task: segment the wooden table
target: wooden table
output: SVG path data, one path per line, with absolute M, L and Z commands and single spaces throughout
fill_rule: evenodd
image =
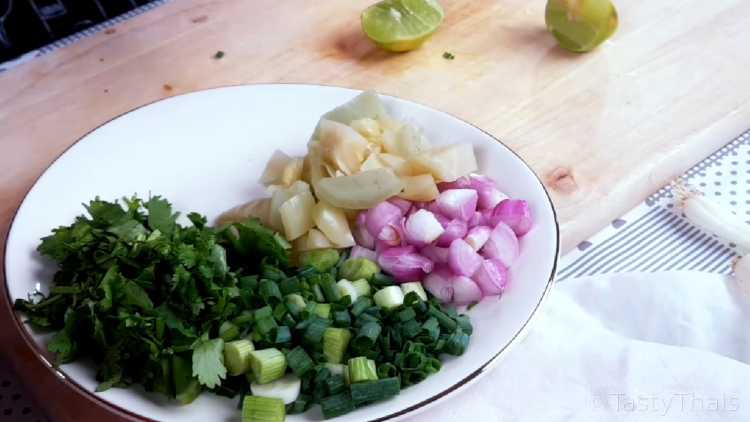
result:
M 102 123 L 133 108 L 169 96 L 216 86 L 262 82 L 307 82 L 376 90 L 421 102 L 468 120 L 502 139 L 526 159 L 545 182 L 559 211 L 565 252 L 750 125 L 750 2 L 740 0 L 687 0 L 679 1 L 619 0 L 620 28 L 613 38 L 592 54 L 578 55 L 562 51 L 544 29 L 544 0 L 444 0 L 446 22 L 425 47 L 412 53 L 393 55 L 378 50 L 361 34 L 358 15 L 369 1 L 335 0 L 308 2 L 268 0 L 181 0 L 170 3 L 113 28 L 0 75 L 0 237 L 5 238 L 11 218 L 27 190 L 51 161 L 79 138 Z M 45 387 L 43 400 L 55 420 L 87 420 L 104 417 L 102 411 L 60 384 L 34 357 L 8 322 L 10 309 L 4 300 L 1 306 L 3 352 L 8 352 L 25 378 Z M 442 58 L 445 50 L 455 54 L 455 61 Z M 218 50 L 226 53 L 220 60 L 213 57 Z

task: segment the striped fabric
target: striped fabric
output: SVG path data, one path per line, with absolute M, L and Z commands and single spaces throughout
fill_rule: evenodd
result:
M 578 245 L 577 249 L 562 258 L 557 281 L 577 277 L 631 271 L 693 270 L 726 274 L 730 272 L 733 258 L 737 255 L 733 246 L 697 228 L 684 218 L 675 206 L 671 188 L 666 186 L 646 199 L 646 201 L 590 239 Z M 750 223 L 750 129 L 685 173 L 681 178 L 686 183 L 700 190 L 712 200 L 731 209 Z
M 33 51 L 27 53 L 16 59 L 6 62 L 0 64 L 0 73 L 27 62 L 36 58 L 54 51 L 58 49 L 72 44 L 105 29 L 112 27 L 126 20 L 169 2 L 170 0 L 156 0 L 138 7 L 132 10 L 90 27 L 81 31 L 63 38 Z

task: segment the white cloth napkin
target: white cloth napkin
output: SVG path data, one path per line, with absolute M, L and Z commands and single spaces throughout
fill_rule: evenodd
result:
M 413 421 L 530 421 L 535 422 L 558 421 L 678 421 L 683 422 L 750 421 L 750 303 L 730 278 L 713 274 L 689 272 L 662 272 L 607 275 L 565 281 L 556 285 L 525 339 L 509 351 L 508 355 L 479 381 L 434 407 L 414 417 Z

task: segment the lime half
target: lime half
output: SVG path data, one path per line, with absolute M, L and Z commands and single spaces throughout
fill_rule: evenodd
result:
M 363 30 L 368 37 L 379 46 L 387 51 L 400 52 L 412 50 L 418 47 L 437 30 L 444 18 L 444 12 L 437 0 L 384 0 L 367 8 L 361 15 L 361 21 Z

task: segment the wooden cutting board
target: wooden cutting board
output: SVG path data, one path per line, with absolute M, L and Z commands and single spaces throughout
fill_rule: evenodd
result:
M 53 159 L 88 131 L 135 107 L 173 95 L 211 87 L 258 82 L 306 82 L 375 90 L 420 102 L 453 114 L 483 128 L 517 150 L 545 182 L 558 209 L 565 252 L 750 125 L 750 2 L 739 0 L 685 0 L 681 1 L 617 0 L 621 26 L 613 38 L 591 54 L 579 55 L 562 51 L 544 28 L 544 0 L 443 0 L 447 20 L 426 46 L 408 54 L 390 54 L 377 50 L 360 32 L 359 14 L 370 1 L 178 0 L 0 75 L 0 236 L 6 236 L 10 220 L 28 188 Z M 86 411 L 103 418 L 98 407 L 87 405 L 80 396 L 56 383 L 5 321 L 2 340 L 25 376 L 44 387 L 45 400 L 55 420 L 70 420 Z M 0 320 L 10 320 L 8 304 L 2 301 Z M 442 58 L 446 50 L 455 55 L 454 61 Z M 222 59 L 213 58 L 217 50 L 225 53 Z

